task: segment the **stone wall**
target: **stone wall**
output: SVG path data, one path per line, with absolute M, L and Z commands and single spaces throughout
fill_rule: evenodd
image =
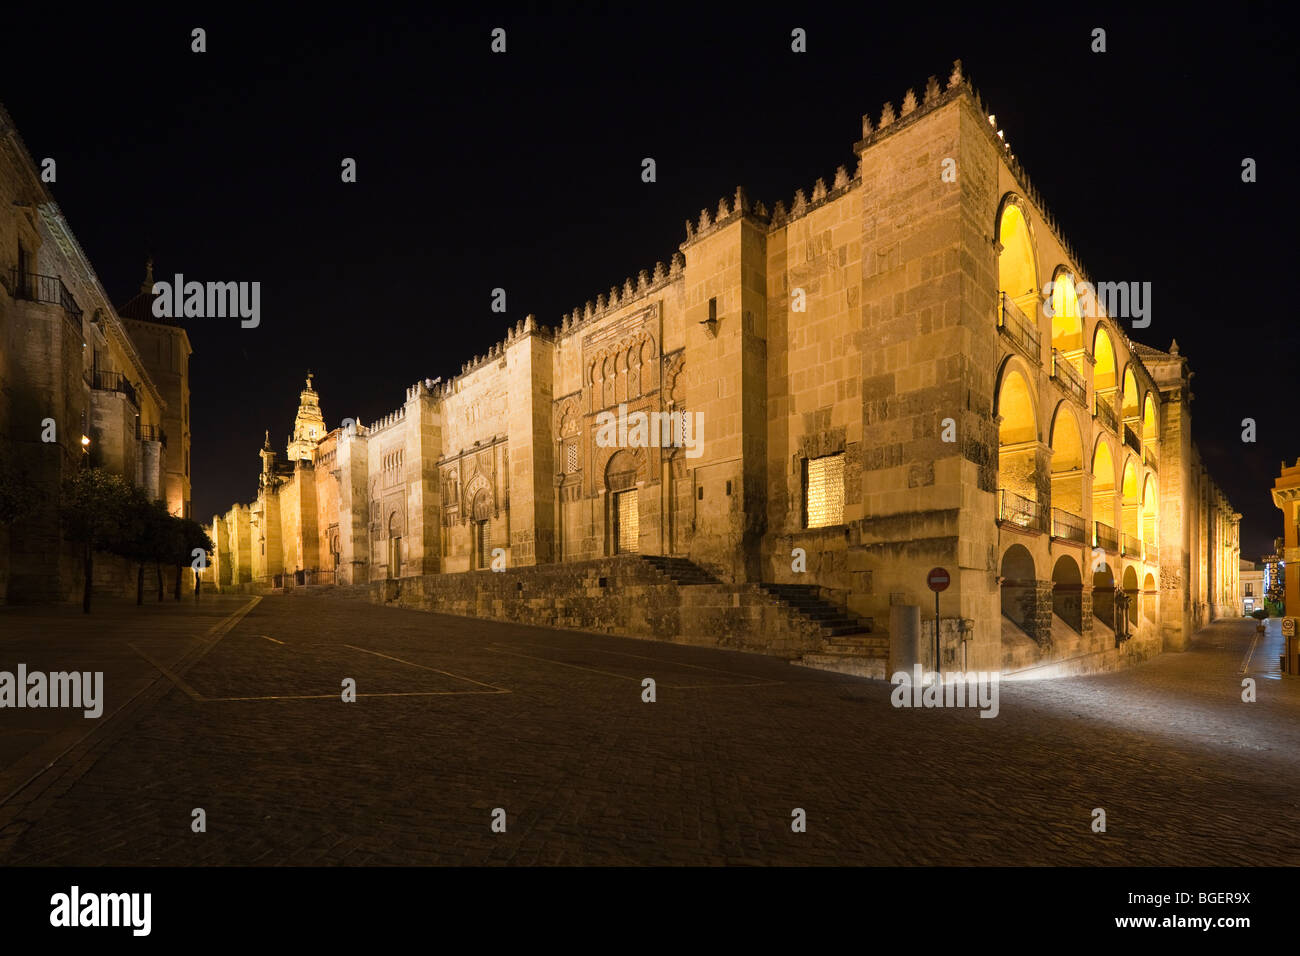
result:
M 371 601 L 447 614 L 748 651 L 793 658 L 821 647 L 820 629 L 797 618 L 756 585 L 730 584 L 678 586 L 636 556 L 616 556 L 597 560 L 490 571 L 433 575 L 371 583 L 369 594 Z

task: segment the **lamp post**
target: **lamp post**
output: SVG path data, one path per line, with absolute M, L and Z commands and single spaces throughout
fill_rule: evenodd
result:
M 1115 622 L 1116 648 L 1130 638 L 1128 611 L 1130 600 L 1128 593 L 1122 588 L 1117 588 L 1114 604 L 1115 612 Z

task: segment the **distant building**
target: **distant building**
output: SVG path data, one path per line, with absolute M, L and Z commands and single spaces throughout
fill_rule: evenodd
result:
M 1253 610 L 1263 606 L 1265 591 L 1264 582 L 1265 572 L 1263 566 L 1250 561 L 1242 560 L 1240 573 L 1241 591 L 1241 602 L 1243 614 L 1249 616 Z

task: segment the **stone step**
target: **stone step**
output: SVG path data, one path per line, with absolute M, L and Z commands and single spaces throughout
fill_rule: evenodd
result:
M 887 661 L 886 657 L 815 654 L 805 654 L 801 659 L 792 661 L 792 665 L 862 677 L 882 680 L 886 679 Z
M 833 637 L 838 636 L 862 634 L 870 633 L 868 629 L 855 622 L 830 625 L 822 625 L 823 632 L 828 634 Z
M 870 653 L 874 652 L 887 653 L 889 648 L 889 638 L 881 636 L 871 636 L 869 631 L 864 634 L 835 636 L 827 639 L 823 649 L 829 653 Z
M 639 555 L 643 560 L 660 573 L 666 576 L 679 586 L 691 586 L 717 583 L 716 579 L 689 560 L 658 555 Z

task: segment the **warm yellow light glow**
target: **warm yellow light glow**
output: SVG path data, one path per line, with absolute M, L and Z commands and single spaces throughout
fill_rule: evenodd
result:
M 1122 409 L 1122 415 L 1126 420 L 1141 417 L 1141 406 L 1135 377 L 1131 365 L 1125 371 L 1123 378 Z
M 1108 444 L 1103 441 L 1098 444 L 1094 457 L 1093 470 L 1094 479 L 1093 484 L 1094 491 L 1113 491 L 1115 483 L 1115 474 L 1114 461 Z M 1098 520 L 1109 521 L 1109 515 L 1105 516 L 1098 516 Z
M 827 527 L 843 523 L 844 499 L 844 455 L 840 453 L 807 461 L 806 510 L 808 528 Z
M 1052 339 L 1053 347 L 1066 351 L 1080 348 L 1082 343 L 1082 326 L 1079 316 L 1078 298 L 1072 278 L 1066 273 L 1062 272 L 1057 275 L 1052 285 L 1051 303 L 1053 316 L 1052 321 Z
M 1003 210 L 998 237 L 1003 248 L 998 261 L 1000 291 L 1012 298 L 1033 324 L 1037 315 L 1037 306 L 1031 307 L 1030 294 L 1036 295 L 1038 286 L 1033 251 L 1028 227 L 1020 207 L 1014 203 L 1008 203 Z
M 1097 330 L 1094 347 L 1095 364 L 1094 369 L 1094 388 L 1099 391 L 1112 389 L 1118 385 L 1118 378 L 1117 364 L 1114 349 L 1110 338 L 1103 326 L 1099 323 Z
M 81 438 L 81 443 L 83 447 L 90 445 L 90 437 L 83 435 Z

